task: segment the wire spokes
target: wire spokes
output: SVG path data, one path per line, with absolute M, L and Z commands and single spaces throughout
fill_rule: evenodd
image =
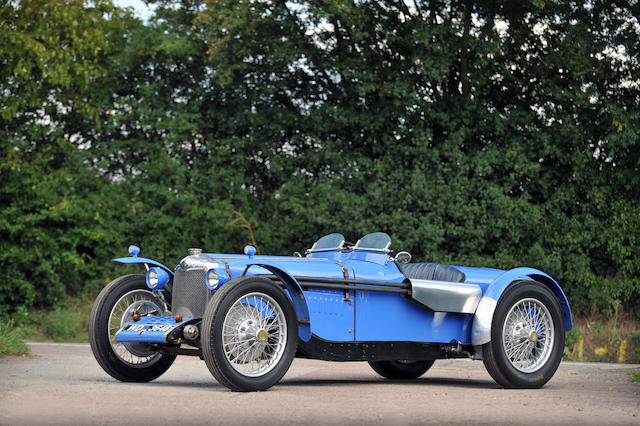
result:
M 223 350 L 227 359 L 233 368 L 241 374 L 250 377 L 256 377 L 264 375 L 273 369 L 283 355 L 287 339 L 287 331 L 286 320 L 282 309 L 278 303 L 267 294 L 255 292 L 241 297 L 232 304 L 225 317 L 222 329 Z
M 137 313 L 143 316 L 156 316 L 162 312 L 153 293 L 146 290 L 133 290 L 120 298 L 114 305 L 109 316 L 108 327 L 108 337 L 114 354 L 122 361 L 134 367 L 146 367 L 154 363 L 161 357 L 160 353 L 148 350 L 144 344 L 136 343 L 123 343 L 115 341 L 117 332 L 123 327 L 133 320 L 133 314 Z
M 527 373 L 531 373 L 543 367 L 550 357 L 555 337 L 553 320 L 549 311 L 543 303 L 533 298 L 526 298 L 515 303 L 511 308 L 506 316 L 503 328 L 503 349 L 508 360 L 517 370 Z

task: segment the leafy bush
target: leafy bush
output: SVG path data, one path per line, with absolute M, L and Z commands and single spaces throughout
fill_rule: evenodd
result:
M 0 319 L 0 356 L 11 355 L 21 355 L 28 354 L 30 350 L 27 344 L 23 340 L 30 334 L 30 330 L 23 328 L 14 328 L 14 322 L 6 319 Z
M 87 341 L 88 337 L 87 330 L 89 317 L 85 312 L 80 312 L 70 309 L 57 308 L 47 314 L 43 319 L 42 326 L 44 333 L 50 337 L 55 341 L 59 342 L 78 341 Z

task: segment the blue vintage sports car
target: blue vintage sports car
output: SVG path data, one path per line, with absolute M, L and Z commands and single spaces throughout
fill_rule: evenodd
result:
M 348 243 L 340 233 L 329 234 L 316 241 L 303 258 L 298 252 L 291 257 L 257 255 L 254 246 L 246 246 L 243 254 L 203 253 L 201 249 L 191 249 L 174 270 L 150 258 L 139 257 L 140 248 L 129 246 L 130 257 L 118 258 L 115 262 L 144 264 L 146 275 L 128 275 L 115 279 L 103 289 L 94 304 L 90 320 L 90 342 L 96 360 L 107 373 L 121 381 L 145 382 L 157 378 L 170 367 L 177 355 L 200 356 L 218 381 L 233 391 L 265 390 L 280 381 L 295 356 L 332 361 L 367 361 L 379 375 L 393 379 L 414 379 L 425 373 L 437 359 L 466 357 L 483 360 L 488 371 L 497 383 L 508 388 L 539 388 L 554 375 L 563 354 L 565 331 L 572 329 L 572 315 L 566 296 L 556 281 L 542 271 L 525 267 L 508 270 L 452 266 L 430 263 L 410 263 L 411 255 L 403 250 L 392 257 L 390 236 L 379 231 L 362 237 L 356 244 Z

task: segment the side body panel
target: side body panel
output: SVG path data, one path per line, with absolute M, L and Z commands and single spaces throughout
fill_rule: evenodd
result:
M 305 298 L 307 302 L 310 314 L 311 330 L 314 335 L 320 337 L 325 340 L 345 342 L 346 341 L 353 341 L 355 337 L 354 329 L 355 311 L 354 296 L 354 292 L 349 289 L 347 299 L 345 292 L 346 291 L 311 287 L 304 291 Z
M 356 292 L 355 305 L 356 309 L 355 320 L 355 341 L 384 341 L 446 343 L 456 340 L 464 344 L 470 343 L 470 334 L 473 315 L 441 312 L 436 312 L 399 294 L 373 292 L 360 290 Z M 407 280 L 393 261 L 387 261 L 387 255 L 373 254 L 352 253 L 349 260 L 345 260 L 345 265 L 351 266 L 357 279 L 386 281 L 399 283 Z
M 358 291 L 356 297 L 356 341 L 395 341 L 445 343 L 457 340 L 464 344 L 470 344 L 471 326 L 474 315 L 440 312 L 436 312 L 397 294 L 390 294 Z

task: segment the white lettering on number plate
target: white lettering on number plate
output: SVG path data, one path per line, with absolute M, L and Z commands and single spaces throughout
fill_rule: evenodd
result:
M 128 331 L 137 332 L 141 331 L 162 332 L 168 331 L 173 327 L 170 325 L 154 325 L 134 324 L 130 324 L 126 330 Z

